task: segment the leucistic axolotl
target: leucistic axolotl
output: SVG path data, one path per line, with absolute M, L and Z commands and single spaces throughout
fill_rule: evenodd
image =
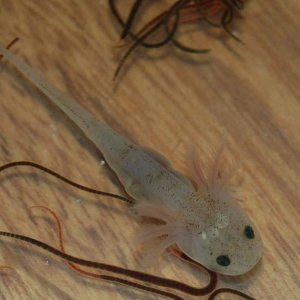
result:
M 262 241 L 259 233 L 247 215 L 241 208 L 236 201 L 228 183 L 230 174 L 221 177 L 220 172 L 221 149 L 217 155 L 209 175 L 205 176 L 197 164 L 194 164 L 197 186 L 193 185 L 188 179 L 176 172 L 164 158 L 153 151 L 145 150 L 97 119 L 74 100 L 57 89 L 39 75 L 30 67 L 19 59 L 4 47 L 0 46 L 0 53 L 11 63 L 69 117 L 101 151 L 106 161 L 116 174 L 127 192 L 134 200 L 133 210 L 140 216 L 159 221 L 148 227 L 143 233 L 143 241 L 151 241 L 151 254 L 160 254 L 171 245 L 176 245 L 188 256 L 211 270 L 221 274 L 232 275 L 244 274 L 255 266 L 262 256 L 263 248 Z

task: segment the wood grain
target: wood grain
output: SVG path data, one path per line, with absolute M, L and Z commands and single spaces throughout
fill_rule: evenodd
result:
M 179 53 L 171 48 L 146 53 L 142 51 L 130 61 L 115 86 L 111 80 L 117 64 L 119 52 L 116 48 L 120 29 L 111 15 L 107 1 L 66 1 L 0 0 L 0 42 L 6 44 L 17 35 L 21 39 L 14 51 L 50 81 L 115 128 L 126 133 L 142 145 L 153 148 L 167 156 L 177 169 L 187 172 L 188 149 L 195 146 L 207 168 L 213 151 L 224 135 L 228 141 L 226 161 L 240 160 L 243 165 L 234 181 L 241 182 L 241 205 L 246 209 L 261 231 L 265 246 L 263 261 L 249 274 L 236 278 L 221 277 L 221 285 L 235 287 L 260 299 L 299 299 L 300 289 L 299 269 L 300 263 L 300 212 L 299 185 L 300 163 L 300 70 L 300 22 L 300 2 L 296 0 L 284 1 L 277 0 L 249 1 L 241 17 L 235 23 L 236 30 L 246 44 L 241 45 L 218 30 L 203 33 L 201 29 L 181 36 L 183 41 L 200 47 L 208 45 L 213 51 L 209 55 L 198 56 Z M 153 269 L 147 269 L 140 263 L 133 237 L 140 226 L 130 215 L 123 204 L 114 199 L 92 196 L 74 189 L 37 171 L 25 167 L 5 172 L 0 177 L 1 217 L 1 229 L 29 235 L 57 246 L 55 225 L 47 213 L 41 210 L 28 208 L 33 205 L 45 205 L 53 208 L 63 220 L 66 247 L 68 252 L 81 257 L 154 273 L 196 285 L 204 285 L 203 275 L 187 267 L 173 257 L 162 257 Z M 82 184 L 112 192 L 120 192 L 108 171 L 100 164 L 101 156 L 98 151 L 67 118 L 13 68 L 7 63 L 2 63 L 0 69 L 1 110 L 0 129 L 0 164 L 18 160 L 28 160 L 40 163 Z M 160 299 L 128 288 L 84 278 L 72 271 L 60 260 L 30 246 L 2 238 L 0 265 L 11 265 L 15 271 L 1 270 L 0 299 Z M 133 1 L 124 1 L 124 7 Z

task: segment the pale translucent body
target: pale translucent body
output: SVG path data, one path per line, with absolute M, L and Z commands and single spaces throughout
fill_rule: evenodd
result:
M 258 232 L 248 217 L 238 205 L 228 187 L 226 180 L 218 175 L 220 155 L 218 155 L 210 175 L 207 179 L 195 165 L 198 182 L 197 189 L 185 178 L 176 172 L 158 155 L 145 150 L 97 119 L 71 98 L 61 92 L 49 83 L 9 51 L 0 45 L 0 52 L 7 59 L 59 107 L 86 135 L 101 151 L 107 162 L 117 175 L 129 195 L 136 200 L 135 210 L 140 216 L 153 218 L 162 221 L 151 226 L 142 234 L 144 242 L 150 241 L 151 246 L 149 258 L 152 259 L 171 245 L 176 244 L 189 256 L 210 269 L 219 273 L 231 275 L 243 274 L 253 268 L 262 256 L 262 242 Z M 219 264 L 216 259 L 221 256 L 225 256 L 230 259 L 230 264 L 226 266 Z M 256 236 L 249 238 L 245 235 L 245 227 L 250 226 Z

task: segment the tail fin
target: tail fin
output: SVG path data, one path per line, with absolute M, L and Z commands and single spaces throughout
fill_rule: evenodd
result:
M 86 135 L 90 137 L 90 127 L 96 120 L 93 116 L 73 99 L 60 91 L 52 85 L 45 79 L 40 75 L 33 70 L 30 66 L 23 62 L 19 59 L 13 54 L 4 47 L 0 45 L 0 53 L 24 75 L 28 79 L 53 102 L 78 126 L 79 126 Z

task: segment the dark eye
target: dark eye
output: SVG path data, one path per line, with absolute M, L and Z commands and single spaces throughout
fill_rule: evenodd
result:
M 219 255 L 221 256 L 218 256 L 216 260 L 219 265 L 223 266 L 227 267 L 226 266 L 230 265 L 230 260 L 228 256 L 224 255 Z
M 253 228 L 251 226 L 247 225 L 244 230 L 244 232 L 245 236 L 249 239 L 253 239 L 255 236 Z

